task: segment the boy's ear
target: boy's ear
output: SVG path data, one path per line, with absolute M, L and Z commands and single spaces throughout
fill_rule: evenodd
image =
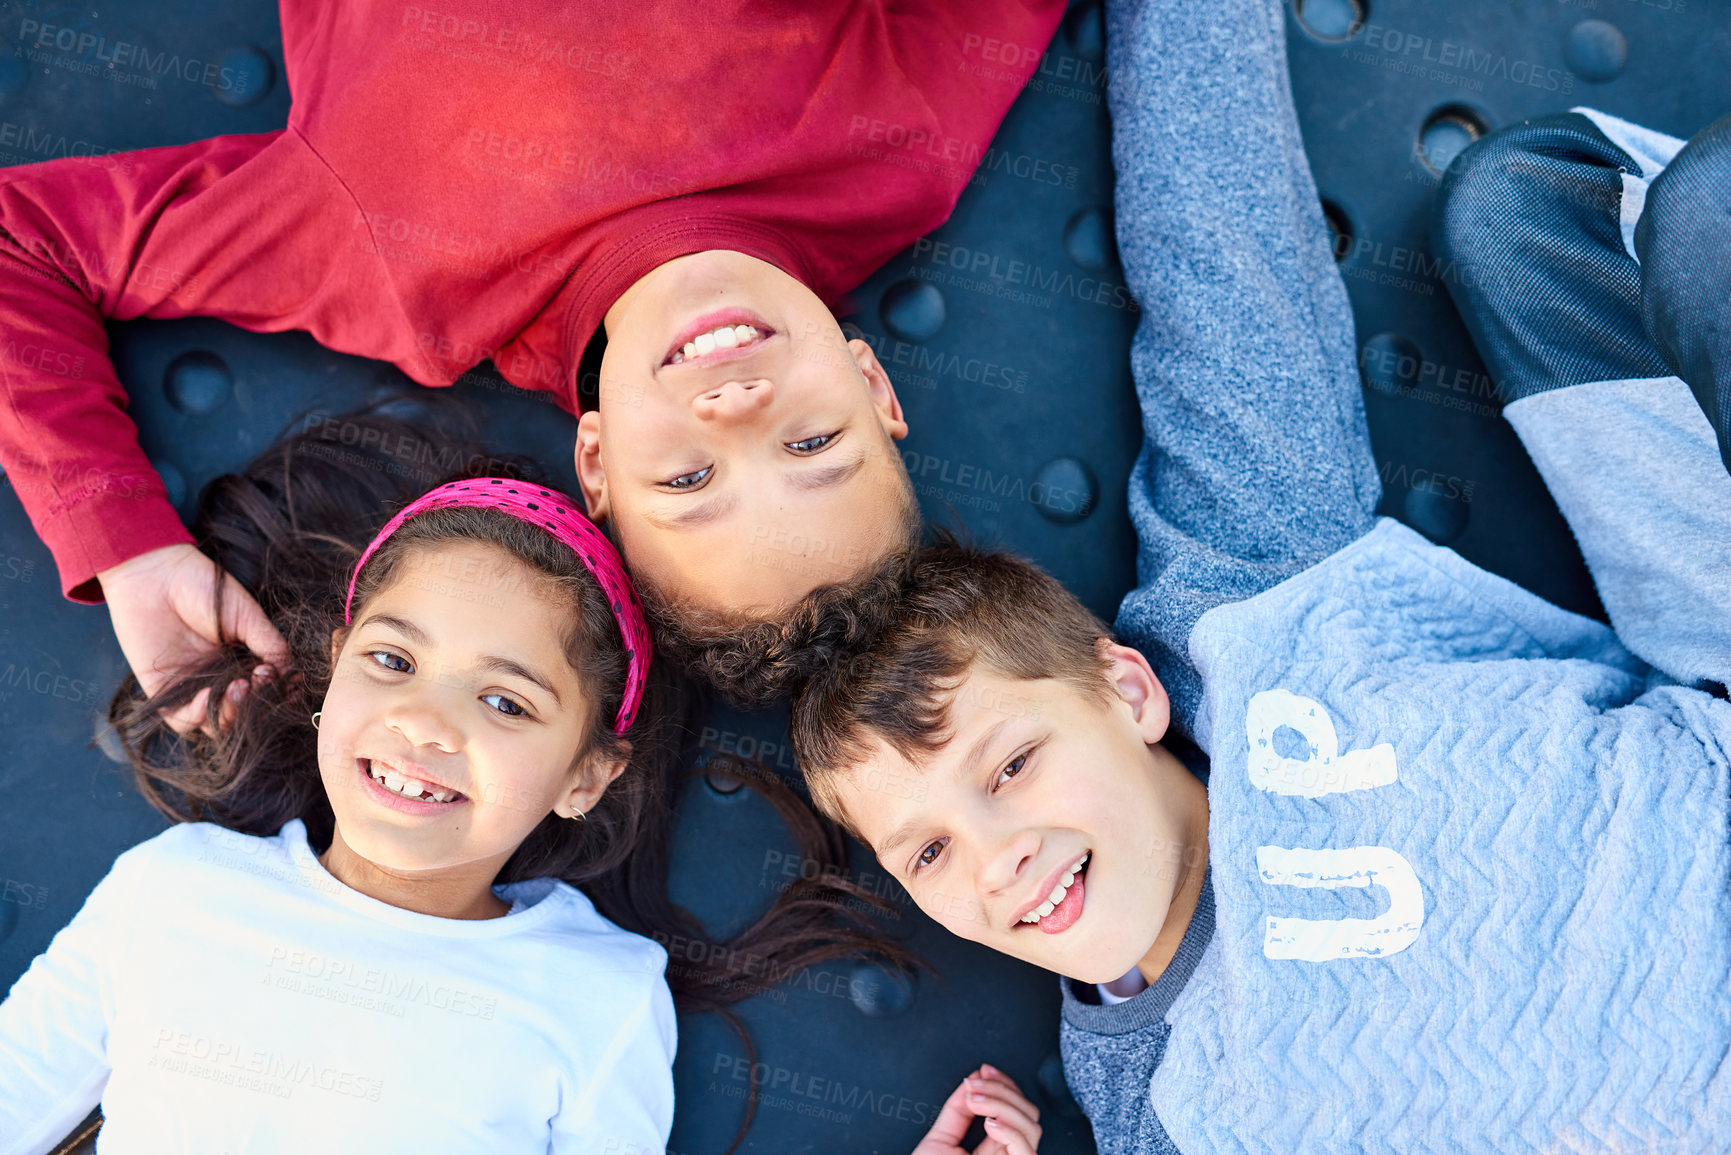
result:
M 868 392 L 879 415 L 881 424 L 890 437 L 897 440 L 904 439 L 908 433 L 908 426 L 904 418 L 902 408 L 893 386 L 871 347 L 863 340 L 857 338 L 847 341 L 847 346 L 866 382 Z
M 605 521 L 609 515 L 607 479 L 601 453 L 600 438 L 602 417 L 597 408 L 581 414 L 574 450 L 575 468 L 590 519 L 598 523 Z
M 1166 691 L 1141 651 L 1102 638 L 1096 643 L 1099 656 L 1108 667 L 1108 675 L 1120 700 L 1127 705 L 1145 743 L 1154 744 L 1163 738 L 1170 724 L 1170 702 Z

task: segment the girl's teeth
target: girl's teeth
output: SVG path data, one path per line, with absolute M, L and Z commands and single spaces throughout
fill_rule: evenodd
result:
M 737 334 L 733 328 L 721 328 L 714 332 L 713 339 L 717 348 L 731 348 L 736 346 L 739 342 Z
M 688 358 L 697 356 L 698 352 L 695 343 L 691 342 L 684 343 L 682 351 L 684 356 Z
M 430 789 L 423 783 L 417 780 L 405 778 L 393 770 L 380 770 L 375 763 L 368 768 L 369 775 L 389 789 L 407 798 L 448 803 L 456 797 L 456 793 L 452 791 Z
M 716 340 L 714 334 L 706 333 L 698 336 L 694 339 L 697 355 L 707 355 L 716 348 Z

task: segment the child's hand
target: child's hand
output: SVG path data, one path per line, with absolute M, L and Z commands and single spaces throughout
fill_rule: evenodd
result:
M 121 649 L 146 695 L 154 695 L 182 668 L 192 665 L 230 639 L 243 643 L 270 668 L 286 669 L 290 663 L 290 648 L 256 602 L 232 575 L 224 574 L 223 620 L 219 623 L 211 611 L 219 572 L 213 561 L 191 544 L 182 543 L 152 550 L 97 574 Z M 209 690 L 202 690 L 189 703 L 164 717 L 173 730 L 184 735 L 196 728 L 212 733 L 205 720 Z M 267 673 L 255 669 L 253 680 L 236 679 L 219 705 L 219 726 L 225 728 L 233 721 L 240 698 Z
M 1040 1112 L 1020 1091 L 1010 1078 L 987 1064 L 966 1079 L 946 1100 L 932 1129 L 914 1151 L 912 1155 L 967 1155 L 960 1144 L 975 1116 L 986 1116 L 986 1137 L 976 1149 L 973 1155 L 1035 1155 L 1041 1133 L 1037 1120 Z

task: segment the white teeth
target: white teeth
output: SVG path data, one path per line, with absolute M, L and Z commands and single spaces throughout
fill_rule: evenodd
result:
M 687 342 L 672 357 L 670 363 L 678 364 L 685 360 L 705 355 L 719 349 L 733 348 L 751 343 L 759 339 L 761 335 L 754 326 L 742 324 L 733 326 L 722 326 L 711 332 L 702 334 Z
M 456 796 L 456 792 L 430 788 L 426 784 L 414 779 L 406 778 L 393 769 L 380 769 L 378 762 L 369 763 L 368 771 L 370 776 L 392 791 L 408 798 L 432 800 L 443 803 L 452 801 Z
M 1069 870 L 1048 896 L 1047 900 L 1019 920 L 1023 923 L 1036 923 L 1042 918 L 1051 913 L 1064 899 L 1077 874 L 1088 860 L 1089 854 L 1084 854 Z

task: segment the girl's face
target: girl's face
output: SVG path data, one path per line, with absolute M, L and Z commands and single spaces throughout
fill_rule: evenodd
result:
M 487 543 L 463 542 L 412 551 L 401 560 L 396 579 L 365 606 L 350 627 L 333 635 L 334 673 L 322 707 L 318 744 L 321 777 L 334 812 L 338 837 L 347 848 L 386 872 L 475 874 L 487 881 L 548 813 L 591 809 L 620 767 L 573 766 L 591 704 L 564 654 L 569 611 L 551 600 L 544 578 L 507 551 Z

